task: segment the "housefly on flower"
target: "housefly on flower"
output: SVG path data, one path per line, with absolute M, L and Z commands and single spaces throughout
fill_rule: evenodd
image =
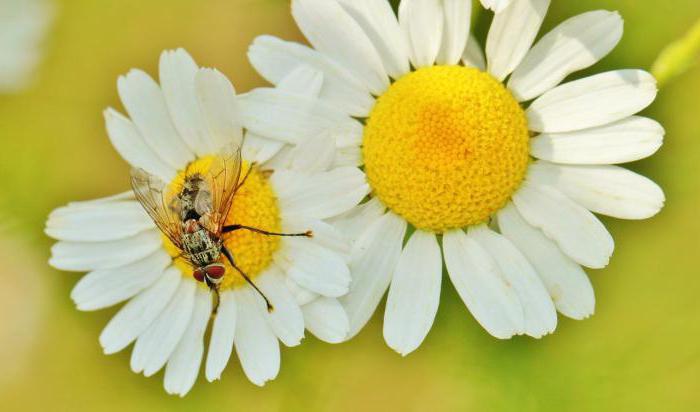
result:
M 224 235 L 239 230 L 247 230 L 267 236 L 295 236 L 312 237 L 311 231 L 300 233 L 277 233 L 239 224 L 225 225 L 227 217 L 233 206 L 238 189 L 244 185 L 248 176 L 255 165 L 251 166 L 241 180 L 241 147 L 237 145 L 224 149 L 219 155 L 212 156 L 210 167 L 204 172 L 190 170 L 191 162 L 185 170 L 181 183 L 174 188 L 168 186 L 161 180 L 142 169 L 134 168 L 131 172 L 131 184 L 136 197 L 156 225 L 180 252 L 180 256 L 192 267 L 192 275 L 199 282 L 205 283 L 213 293 L 215 298 L 213 313 L 217 311 L 219 303 L 219 286 L 227 270 L 223 262 L 225 258 L 234 270 L 262 296 L 266 303 L 268 311 L 273 311 L 273 306 L 266 296 L 244 272 L 236 265 L 233 253 L 224 244 Z

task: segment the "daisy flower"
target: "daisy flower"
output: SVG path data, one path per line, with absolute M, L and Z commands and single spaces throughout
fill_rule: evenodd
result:
M 558 312 L 577 320 L 594 313 L 594 291 L 582 267 L 605 268 L 614 249 L 613 239 L 594 213 L 628 219 L 643 219 L 655 215 L 665 202 L 662 190 L 650 180 L 614 165 L 648 157 L 660 148 L 665 130 L 655 121 L 634 115 L 653 102 L 657 92 L 655 79 L 643 70 L 618 70 L 564 82 L 570 74 L 594 65 L 614 48 L 623 34 L 623 22 L 618 13 L 600 10 L 572 17 L 535 41 L 549 5 L 549 0 L 514 0 L 493 18 L 484 53 L 470 33 L 470 0 L 401 1 L 396 17 L 387 1 L 292 0 L 292 14 L 313 48 L 263 35 L 251 45 L 248 56 L 258 72 L 274 85 L 302 65 L 322 71 L 325 81 L 318 100 L 303 100 L 276 89 L 272 96 L 254 96 L 277 122 L 256 129 L 274 134 L 277 127 L 313 131 L 329 124 L 329 133 L 344 137 L 340 151 L 362 151 L 355 160 L 363 169 L 372 192 L 369 200 L 335 221 L 338 228 L 354 240 L 350 264 L 352 279 L 351 291 L 340 300 L 348 311 L 351 337 L 364 326 L 388 289 L 383 335 L 389 346 L 405 356 L 421 344 L 433 323 L 439 303 L 444 261 L 449 278 L 472 315 L 491 335 L 504 339 L 523 334 L 538 338 L 555 330 Z
M 326 342 L 343 342 L 348 332 L 348 319 L 337 298 L 347 292 L 350 281 L 347 263 L 349 247 L 332 226 L 322 220 L 347 212 L 366 196 L 369 187 L 356 167 L 331 167 L 335 160 L 335 146 L 330 138 L 301 144 L 292 149 L 288 168 L 275 167 L 265 160 L 280 149 L 263 136 L 249 135 L 245 143 L 242 176 L 252 169 L 235 196 L 234 205 L 225 221 L 275 232 L 295 233 L 313 230 L 313 238 L 274 237 L 241 230 L 224 236 L 224 243 L 242 269 L 271 302 L 275 310 L 267 312 L 263 298 L 228 265 L 220 287 L 220 302 L 216 316 L 212 316 L 214 298 L 208 287 L 193 278 L 193 268 L 181 258 L 181 252 L 157 228 L 131 192 L 96 200 L 72 203 L 49 214 L 45 233 L 59 241 L 53 246 L 50 265 L 61 270 L 90 272 L 77 283 L 70 296 L 80 310 L 92 311 L 127 302 L 105 327 L 99 339 L 106 355 L 119 352 L 134 342 L 131 358 L 131 370 L 149 377 L 165 367 L 164 384 L 167 393 L 185 395 L 196 381 L 205 348 L 204 335 L 211 320 L 211 331 L 205 367 L 207 381 L 219 379 L 234 348 L 249 380 L 260 386 L 277 375 L 280 364 L 279 340 L 288 347 L 300 344 L 305 329 Z M 135 69 L 118 79 L 118 92 L 130 119 L 110 108 L 105 111 L 107 132 L 116 150 L 131 165 L 160 178 L 172 188 L 181 186 L 184 169 L 206 170 L 217 147 L 242 140 L 239 113 L 245 105 L 228 80 L 216 70 L 199 68 L 185 50 L 165 51 L 160 58 L 160 86 L 145 72 Z M 318 77 L 303 69 L 289 74 L 280 87 L 310 93 L 319 86 Z
M 19 91 L 28 84 L 41 55 L 40 44 L 47 29 L 53 13 L 52 5 L 44 0 L 0 0 L 0 92 L 10 93 Z

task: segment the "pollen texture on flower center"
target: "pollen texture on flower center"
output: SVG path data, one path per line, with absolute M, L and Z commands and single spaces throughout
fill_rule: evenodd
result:
M 379 98 L 368 119 L 363 138 L 363 155 L 367 177 L 375 195 L 390 209 L 418 228 L 439 233 L 484 222 L 495 212 L 502 208 L 523 180 L 529 159 L 528 150 L 529 134 L 525 114 L 518 103 L 502 84 L 488 74 L 477 69 L 458 66 L 435 66 L 417 70 L 399 79 Z
M 239 188 L 234 198 L 233 205 L 226 219 L 226 225 L 238 224 L 273 232 L 279 232 L 281 228 L 280 215 L 277 203 L 277 199 L 267 177 L 257 168 L 253 168 L 244 184 Z M 252 280 L 271 264 L 274 252 L 278 249 L 280 241 L 279 237 L 273 236 L 268 236 L 246 230 L 239 230 L 223 235 L 224 243 L 233 256 L 236 264 Z M 245 284 L 245 280 L 229 263 L 222 254 L 220 262 L 226 264 L 226 273 L 219 288 L 223 290 Z M 213 158 L 205 157 L 197 161 L 189 167 L 189 173 L 198 172 L 205 174 Z M 182 258 L 177 258 L 175 262 L 186 277 L 192 277 L 193 268 Z M 173 181 L 169 187 L 172 192 L 177 192 L 182 185 L 185 172 L 181 172 Z M 174 257 L 180 256 L 181 251 L 172 244 L 168 239 L 164 237 L 164 243 L 170 255 Z M 248 162 L 243 162 L 241 173 L 241 181 L 251 166 Z

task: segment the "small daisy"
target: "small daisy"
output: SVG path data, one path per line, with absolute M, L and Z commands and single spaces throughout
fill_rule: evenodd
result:
M 30 82 L 35 67 L 39 61 L 41 54 L 41 43 L 53 14 L 53 9 L 47 0 L 0 0 L 0 92 L 12 93 L 23 89 Z
M 228 265 L 220 289 L 220 301 L 216 316 L 212 316 L 215 298 L 208 287 L 193 278 L 193 268 L 182 259 L 180 251 L 159 231 L 131 192 L 97 200 L 73 203 L 52 212 L 45 227 L 48 235 L 60 241 L 52 247 L 51 265 L 61 270 L 88 271 L 70 294 L 79 310 L 97 310 L 127 301 L 101 333 L 100 342 L 106 354 L 117 353 L 135 341 L 131 359 L 131 370 L 149 377 L 165 367 L 164 387 L 168 393 L 185 395 L 196 381 L 205 346 L 204 335 L 211 318 L 212 327 L 205 367 L 207 381 L 219 380 L 234 346 L 246 376 L 258 386 L 276 377 L 281 362 L 278 340 L 287 346 L 299 345 L 306 329 L 326 342 L 343 342 L 348 332 L 348 319 L 337 298 L 347 292 L 350 280 L 347 262 L 350 248 L 332 226 L 322 221 L 348 211 L 364 198 L 369 190 L 361 172 L 356 167 L 331 167 L 335 160 L 335 145 L 330 138 L 301 144 L 292 149 L 285 169 L 265 161 L 280 148 L 265 137 L 249 135 L 245 144 L 242 175 L 251 172 L 236 194 L 232 210 L 225 221 L 274 232 L 296 233 L 313 230 L 313 238 L 266 236 L 242 229 L 224 237 L 225 246 L 233 253 L 237 264 L 275 307 L 268 313 L 262 296 Z M 130 165 L 156 176 L 172 188 L 181 186 L 184 168 L 205 170 L 218 147 L 241 140 L 243 131 L 237 116 L 244 105 L 228 80 L 216 70 L 200 69 L 184 50 L 163 52 L 160 62 L 160 86 L 143 71 L 133 70 L 118 80 L 119 93 L 130 119 L 110 108 L 105 111 L 107 131 L 114 147 Z M 280 87 L 310 91 L 318 86 L 318 77 L 301 70 L 290 74 Z
M 474 317 L 491 335 L 503 339 L 523 334 L 538 338 L 553 331 L 557 323 L 556 311 L 578 320 L 594 313 L 594 291 L 582 267 L 604 268 L 615 247 L 611 235 L 593 213 L 628 219 L 645 219 L 657 214 L 664 202 L 663 191 L 650 180 L 615 165 L 651 156 L 662 144 L 664 130 L 656 121 L 634 115 L 652 103 L 657 93 L 655 78 L 643 70 L 612 71 L 561 84 L 571 74 L 595 64 L 614 48 L 623 34 L 623 21 L 616 12 L 594 11 L 572 17 L 535 41 L 549 5 L 549 0 L 514 0 L 495 15 L 486 42 L 485 56 L 470 33 L 470 0 L 401 1 L 397 19 L 387 1 L 292 0 L 292 14 L 313 48 L 267 36 L 256 38 L 248 53 L 253 66 L 274 85 L 302 65 L 322 71 L 325 81 L 318 100 L 302 99 L 277 89 L 268 96 L 254 96 L 261 112 L 274 113 L 275 124 L 255 125 L 259 132 L 277 133 L 275 129 L 326 130 L 342 138 L 341 152 L 361 151 L 355 162 L 362 165 L 372 192 L 369 200 L 336 221 L 337 227 L 354 239 L 350 265 L 353 280 L 350 293 L 341 299 L 349 314 L 351 337 L 364 326 L 388 289 L 383 332 L 388 345 L 404 356 L 419 347 L 430 329 L 438 309 L 444 261 L 450 280 Z

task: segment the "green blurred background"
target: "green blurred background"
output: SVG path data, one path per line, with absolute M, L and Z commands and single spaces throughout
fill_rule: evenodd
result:
M 68 294 L 80 275 L 60 273 L 46 266 L 51 242 L 42 232 L 47 212 L 69 201 L 104 196 L 127 189 L 127 167 L 108 143 L 101 113 L 106 106 L 120 107 L 116 90 L 116 77 L 136 66 L 156 75 L 159 53 L 166 48 L 185 47 L 201 65 L 217 67 L 232 79 L 240 92 L 265 84 L 246 63 L 246 47 L 256 35 L 265 33 L 302 40 L 290 16 L 287 0 L 61 0 L 46 46 L 46 55 L 34 85 L 22 95 L 0 97 L 0 266 L 0 410 L 115 410 L 340 410 L 609 411 L 700 411 L 700 221 L 697 217 L 700 206 L 700 70 L 694 69 L 666 85 L 647 114 L 661 121 L 667 129 L 666 143 L 656 156 L 629 166 L 659 182 L 667 193 L 667 206 L 658 217 L 641 223 L 605 219 L 618 244 L 609 268 L 590 272 L 597 293 L 597 315 L 581 323 L 562 318 L 555 334 L 538 341 L 526 337 L 497 342 L 479 327 L 446 281 L 436 323 L 421 349 L 403 359 L 384 345 L 378 315 L 355 340 L 332 347 L 309 336 L 299 348 L 285 349 L 279 378 L 261 389 L 248 382 L 234 359 L 219 382 L 210 384 L 201 379 L 185 399 L 167 396 L 162 388 L 162 373 L 148 379 L 130 372 L 128 350 L 114 356 L 103 356 L 96 337 L 116 309 L 84 314 L 75 310 Z M 544 29 L 574 14 L 597 8 L 618 9 L 626 20 L 624 40 L 608 58 L 587 72 L 634 67 L 648 68 L 665 45 L 683 34 L 700 15 L 698 0 L 580 0 L 553 2 Z M 490 18 L 482 12 L 475 26 L 482 39 Z

